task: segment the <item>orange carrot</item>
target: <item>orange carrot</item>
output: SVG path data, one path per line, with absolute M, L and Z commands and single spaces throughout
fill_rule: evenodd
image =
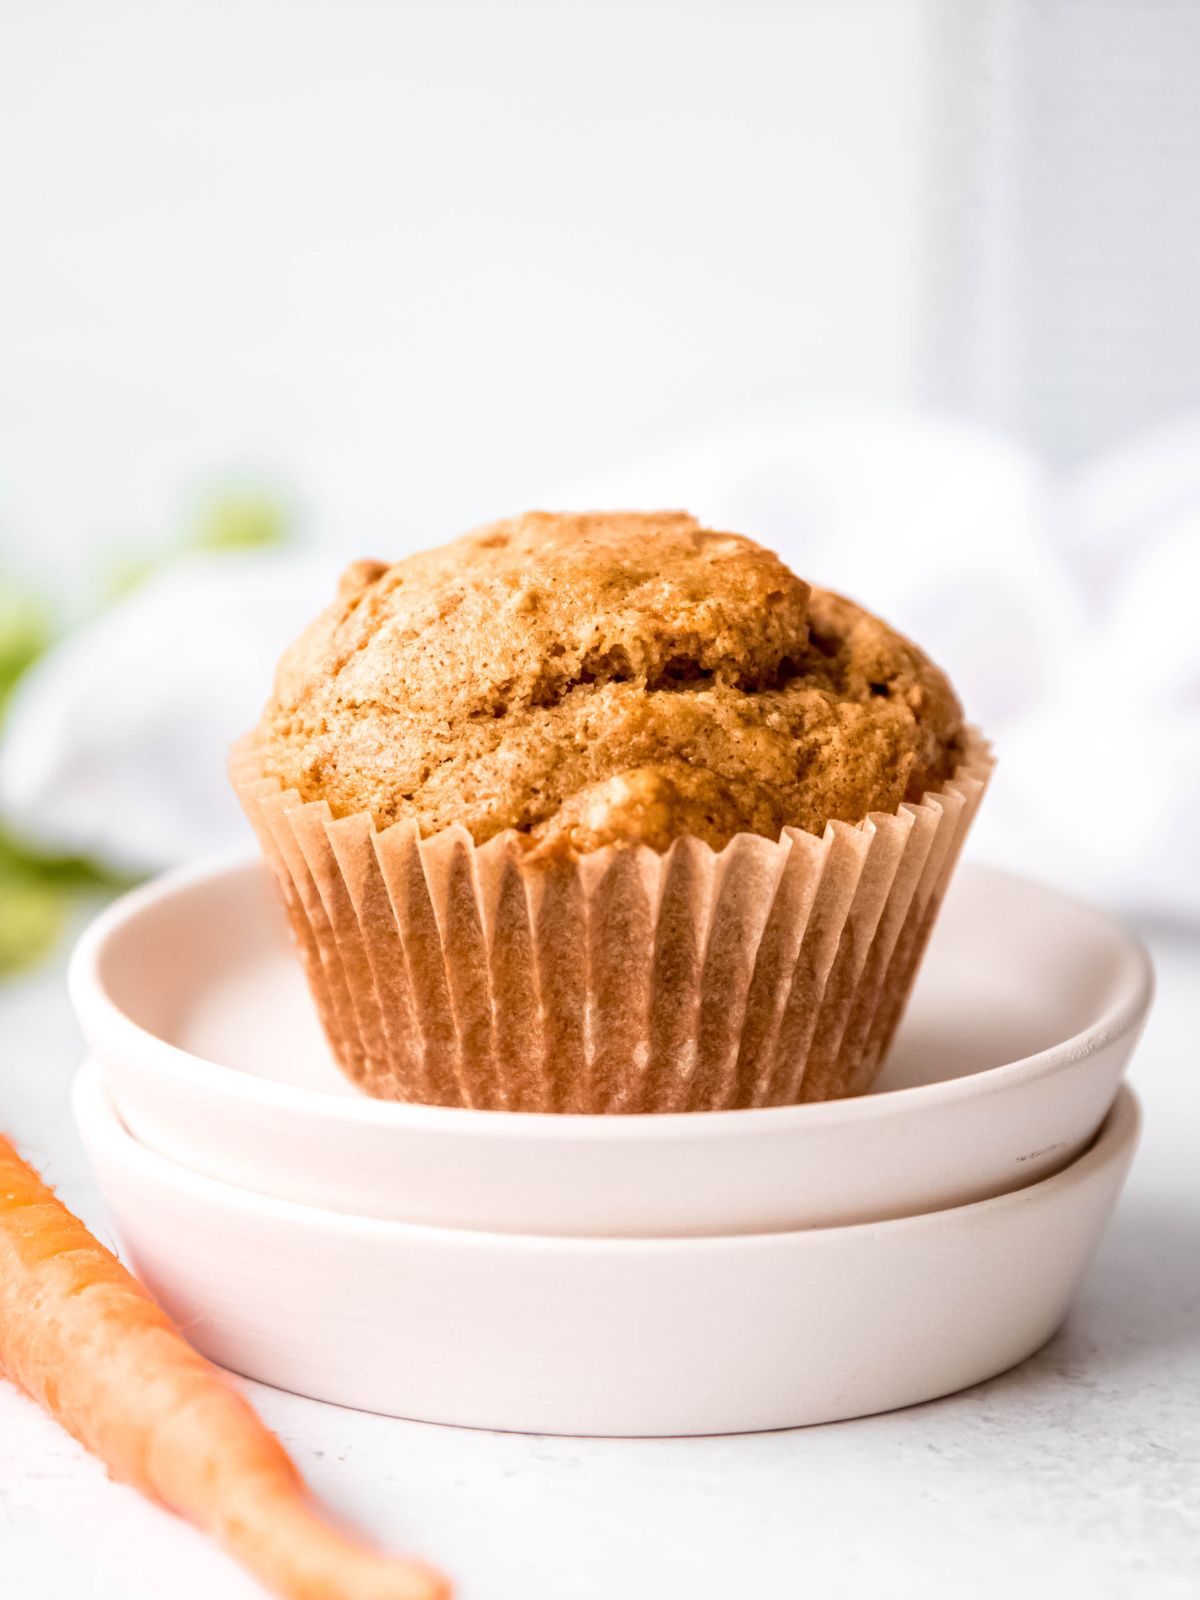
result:
M 225 1375 L 190 1347 L 158 1305 L 0 1135 L 0 1370 L 36 1399 L 119 1478 L 183 1516 L 212 1537 L 270 1590 L 290 1600 L 448 1600 L 449 1586 L 439 1574 L 421 1564 L 390 1558 L 360 1545 L 320 1518 L 290 1457 Z

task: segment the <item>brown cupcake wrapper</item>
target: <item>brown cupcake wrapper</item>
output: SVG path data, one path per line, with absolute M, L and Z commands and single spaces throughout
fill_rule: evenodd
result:
M 538 859 L 513 832 L 478 846 L 461 826 L 421 839 L 415 823 L 401 822 L 379 832 L 366 812 L 335 820 L 325 802 L 307 802 L 262 773 L 252 735 L 231 752 L 230 776 L 277 879 L 325 1033 L 343 1072 L 369 1095 L 447 1105 L 548 1112 L 661 1112 L 758 1106 L 835 1098 L 870 1087 L 895 1033 L 952 871 L 993 768 L 989 745 L 971 730 L 964 760 L 946 784 L 892 813 L 874 813 L 858 824 L 829 823 L 822 838 L 788 828 L 778 842 L 743 833 L 717 853 L 695 838 L 681 838 L 663 856 L 645 847 L 613 846 L 573 859 Z

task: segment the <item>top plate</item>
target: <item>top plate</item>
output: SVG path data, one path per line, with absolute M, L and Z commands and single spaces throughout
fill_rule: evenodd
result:
M 159 880 L 116 901 L 82 937 L 71 966 L 71 993 L 88 1043 L 128 1128 L 147 1147 L 206 1176 L 276 1197 L 361 1215 L 497 1231 L 625 1236 L 766 1232 L 900 1217 L 984 1199 L 1041 1179 L 1073 1159 L 1096 1134 L 1149 1008 L 1152 976 L 1142 947 L 1106 915 L 1045 887 L 977 866 L 958 869 L 905 1020 L 876 1089 L 860 1098 L 790 1107 L 670 1115 L 596 1116 L 478 1111 L 369 1100 L 343 1081 L 327 1051 L 264 864 L 202 865 Z

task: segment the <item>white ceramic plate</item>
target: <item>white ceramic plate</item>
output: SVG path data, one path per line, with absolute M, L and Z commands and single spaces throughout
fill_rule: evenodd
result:
M 1041 886 L 981 868 L 962 867 L 951 890 L 906 1019 L 877 1091 L 854 1100 L 772 1109 L 648 1116 L 577 1116 L 475 1111 L 371 1101 L 349 1087 L 330 1060 L 265 867 L 254 864 L 193 869 L 134 892 L 107 911 L 83 938 L 72 965 L 72 994 L 84 1032 L 127 1127 L 147 1147 L 203 1174 L 264 1194 L 361 1215 L 493 1231 L 627 1236 L 759 1232 L 906 1215 L 997 1195 L 1062 1167 L 1088 1144 L 1106 1113 L 1149 1006 L 1152 981 L 1142 948 L 1106 915 Z
M 1122 1090 L 1097 1142 L 1075 1163 L 1051 1179 L 990 1201 L 916 1217 L 828 1230 L 707 1238 L 613 1240 L 493 1234 L 423 1227 L 302 1207 L 214 1183 L 143 1149 L 120 1124 L 94 1066 L 77 1079 L 74 1103 L 78 1126 L 137 1273 L 205 1354 L 238 1372 L 321 1399 L 416 1419 L 526 1431 L 632 1435 L 743 1431 L 828 1421 L 913 1404 L 988 1378 L 1034 1352 L 1057 1328 L 1116 1199 L 1136 1145 L 1139 1113 L 1130 1091 Z

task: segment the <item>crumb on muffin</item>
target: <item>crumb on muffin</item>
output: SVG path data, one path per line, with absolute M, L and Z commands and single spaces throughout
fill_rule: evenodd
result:
M 819 834 L 830 819 L 858 821 L 873 810 L 890 811 L 947 779 L 963 755 L 963 711 L 943 674 L 908 640 L 849 600 L 804 583 L 773 554 L 742 536 L 709 530 L 684 513 L 531 514 L 483 527 L 446 546 L 396 562 L 357 561 L 343 575 L 336 598 L 284 655 L 257 734 L 263 770 L 308 800 L 326 799 L 336 816 L 367 810 L 379 827 L 412 818 L 426 836 L 458 822 L 480 843 L 511 828 L 540 850 L 587 852 L 612 843 L 643 843 L 664 851 L 675 837 L 692 833 L 718 849 L 740 831 L 776 838 L 787 825 Z

